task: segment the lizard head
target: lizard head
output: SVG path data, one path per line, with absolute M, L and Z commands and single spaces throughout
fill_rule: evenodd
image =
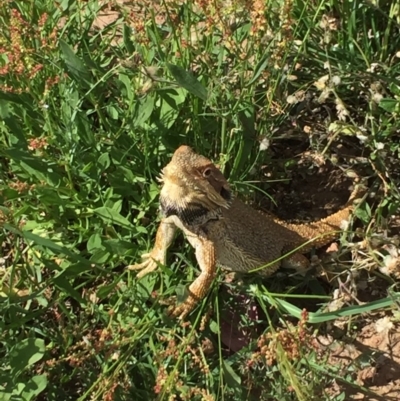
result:
M 207 158 L 196 153 L 188 146 L 180 146 L 175 152 L 169 164 L 162 170 L 161 179 L 163 186 L 160 195 L 160 204 L 162 210 L 166 216 L 174 214 L 187 223 L 193 223 L 212 215 L 222 208 L 229 208 L 233 197 L 231 191 L 230 186 L 220 170 Z

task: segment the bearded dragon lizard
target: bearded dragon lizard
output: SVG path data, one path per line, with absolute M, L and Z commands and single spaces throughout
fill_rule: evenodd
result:
M 137 276 L 139 278 L 155 270 L 159 264 L 165 265 L 167 249 L 172 243 L 176 230 L 181 229 L 194 250 L 201 273 L 190 286 L 188 296 L 184 302 L 174 307 L 171 314 L 182 319 L 205 297 L 216 275 L 217 266 L 231 271 L 248 272 L 258 269 L 259 273 L 268 277 L 281 266 L 303 270 L 309 265 L 309 261 L 303 254 L 314 248 L 322 247 L 337 237 L 339 231 L 347 228 L 349 218 L 354 206 L 354 200 L 357 196 L 356 189 L 343 209 L 338 212 L 316 222 L 303 224 L 290 224 L 256 210 L 234 197 L 230 187 L 222 172 L 207 158 L 196 153 L 188 146 L 180 146 L 175 152 L 170 162 L 162 171 L 161 178 L 160 207 L 163 217 L 158 228 L 154 247 L 150 252 L 142 255 L 143 263 L 127 266 L 131 270 L 141 270 Z

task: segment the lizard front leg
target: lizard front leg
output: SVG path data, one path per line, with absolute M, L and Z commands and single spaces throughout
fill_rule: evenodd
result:
M 190 286 L 188 290 L 189 294 L 184 302 L 170 309 L 170 314 L 183 320 L 189 312 L 190 313 L 199 302 L 205 297 L 209 290 L 216 274 L 216 252 L 214 243 L 200 236 L 189 237 L 188 235 L 188 239 L 195 248 L 196 258 L 200 268 L 201 273 Z
M 166 261 L 166 255 L 168 247 L 171 245 L 179 222 L 177 216 L 174 215 L 167 218 L 162 219 L 158 228 L 154 248 L 148 253 L 142 254 L 141 258 L 145 260 L 141 263 L 127 266 L 127 269 L 132 270 L 141 270 L 136 277 L 140 278 L 153 271 L 161 264 L 165 265 Z

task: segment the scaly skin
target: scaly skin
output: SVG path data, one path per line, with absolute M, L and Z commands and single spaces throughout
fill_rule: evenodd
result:
M 343 209 L 322 220 L 307 224 L 289 224 L 257 211 L 234 197 L 228 183 L 222 173 L 209 159 L 197 154 L 189 146 L 181 146 L 175 152 L 170 163 L 163 169 L 161 180 L 163 184 L 160 195 L 160 204 L 163 217 L 158 229 L 154 246 L 150 253 L 142 255 L 143 263 L 127 266 L 132 270 L 141 270 L 138 274 L 138 279 L 155 270 L 160 263 L 165 265 L 167 249 L 171 244 L 177 229 L 182 230 L 189 242 L 194 248 L 201 273 L 190 286 L 188 298 L 172 310 L 172 314 L 183 319 L 207 293 L 216 274 L 217 265 L 230 271 L 248 272 L 256 270 L 264 276 L 269 276 L 281 266 L 305 270 L 310 263 L 303 254 L 308 252 L 313 248 L 321 247 L 331 242 L 342 230 L 347 228 L 348 221 L 353 208 L 353 200 L 357 195 L 356 190 Z M 284 256 L 300 246 L 297 252 Z

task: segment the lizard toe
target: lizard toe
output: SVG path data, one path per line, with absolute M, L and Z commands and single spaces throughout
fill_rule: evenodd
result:
M 148 265 L 148 261 L 144 261 L 146 262 L 135 264 L 134 264 L 126 266 L 126 269 L 129 270 L 140 270 L 145 269 Z
M 190 313 L 193 308 L 189 305 L 186 303 L 182 303 L 178 305 L 171 305 L 168 309 L 168 313 L 170 316 L 178 318 L 180 320 L 184 320 L 186 316 Z
M 137 278 L 140 278 L 156 270 L 158 266 L 156 262 L 152 259 L 149 259 L 144 262 L 139 264 L 135 264 L 127 266 L 126 269 L 131 270 L 142 270 L 137 274 Z

